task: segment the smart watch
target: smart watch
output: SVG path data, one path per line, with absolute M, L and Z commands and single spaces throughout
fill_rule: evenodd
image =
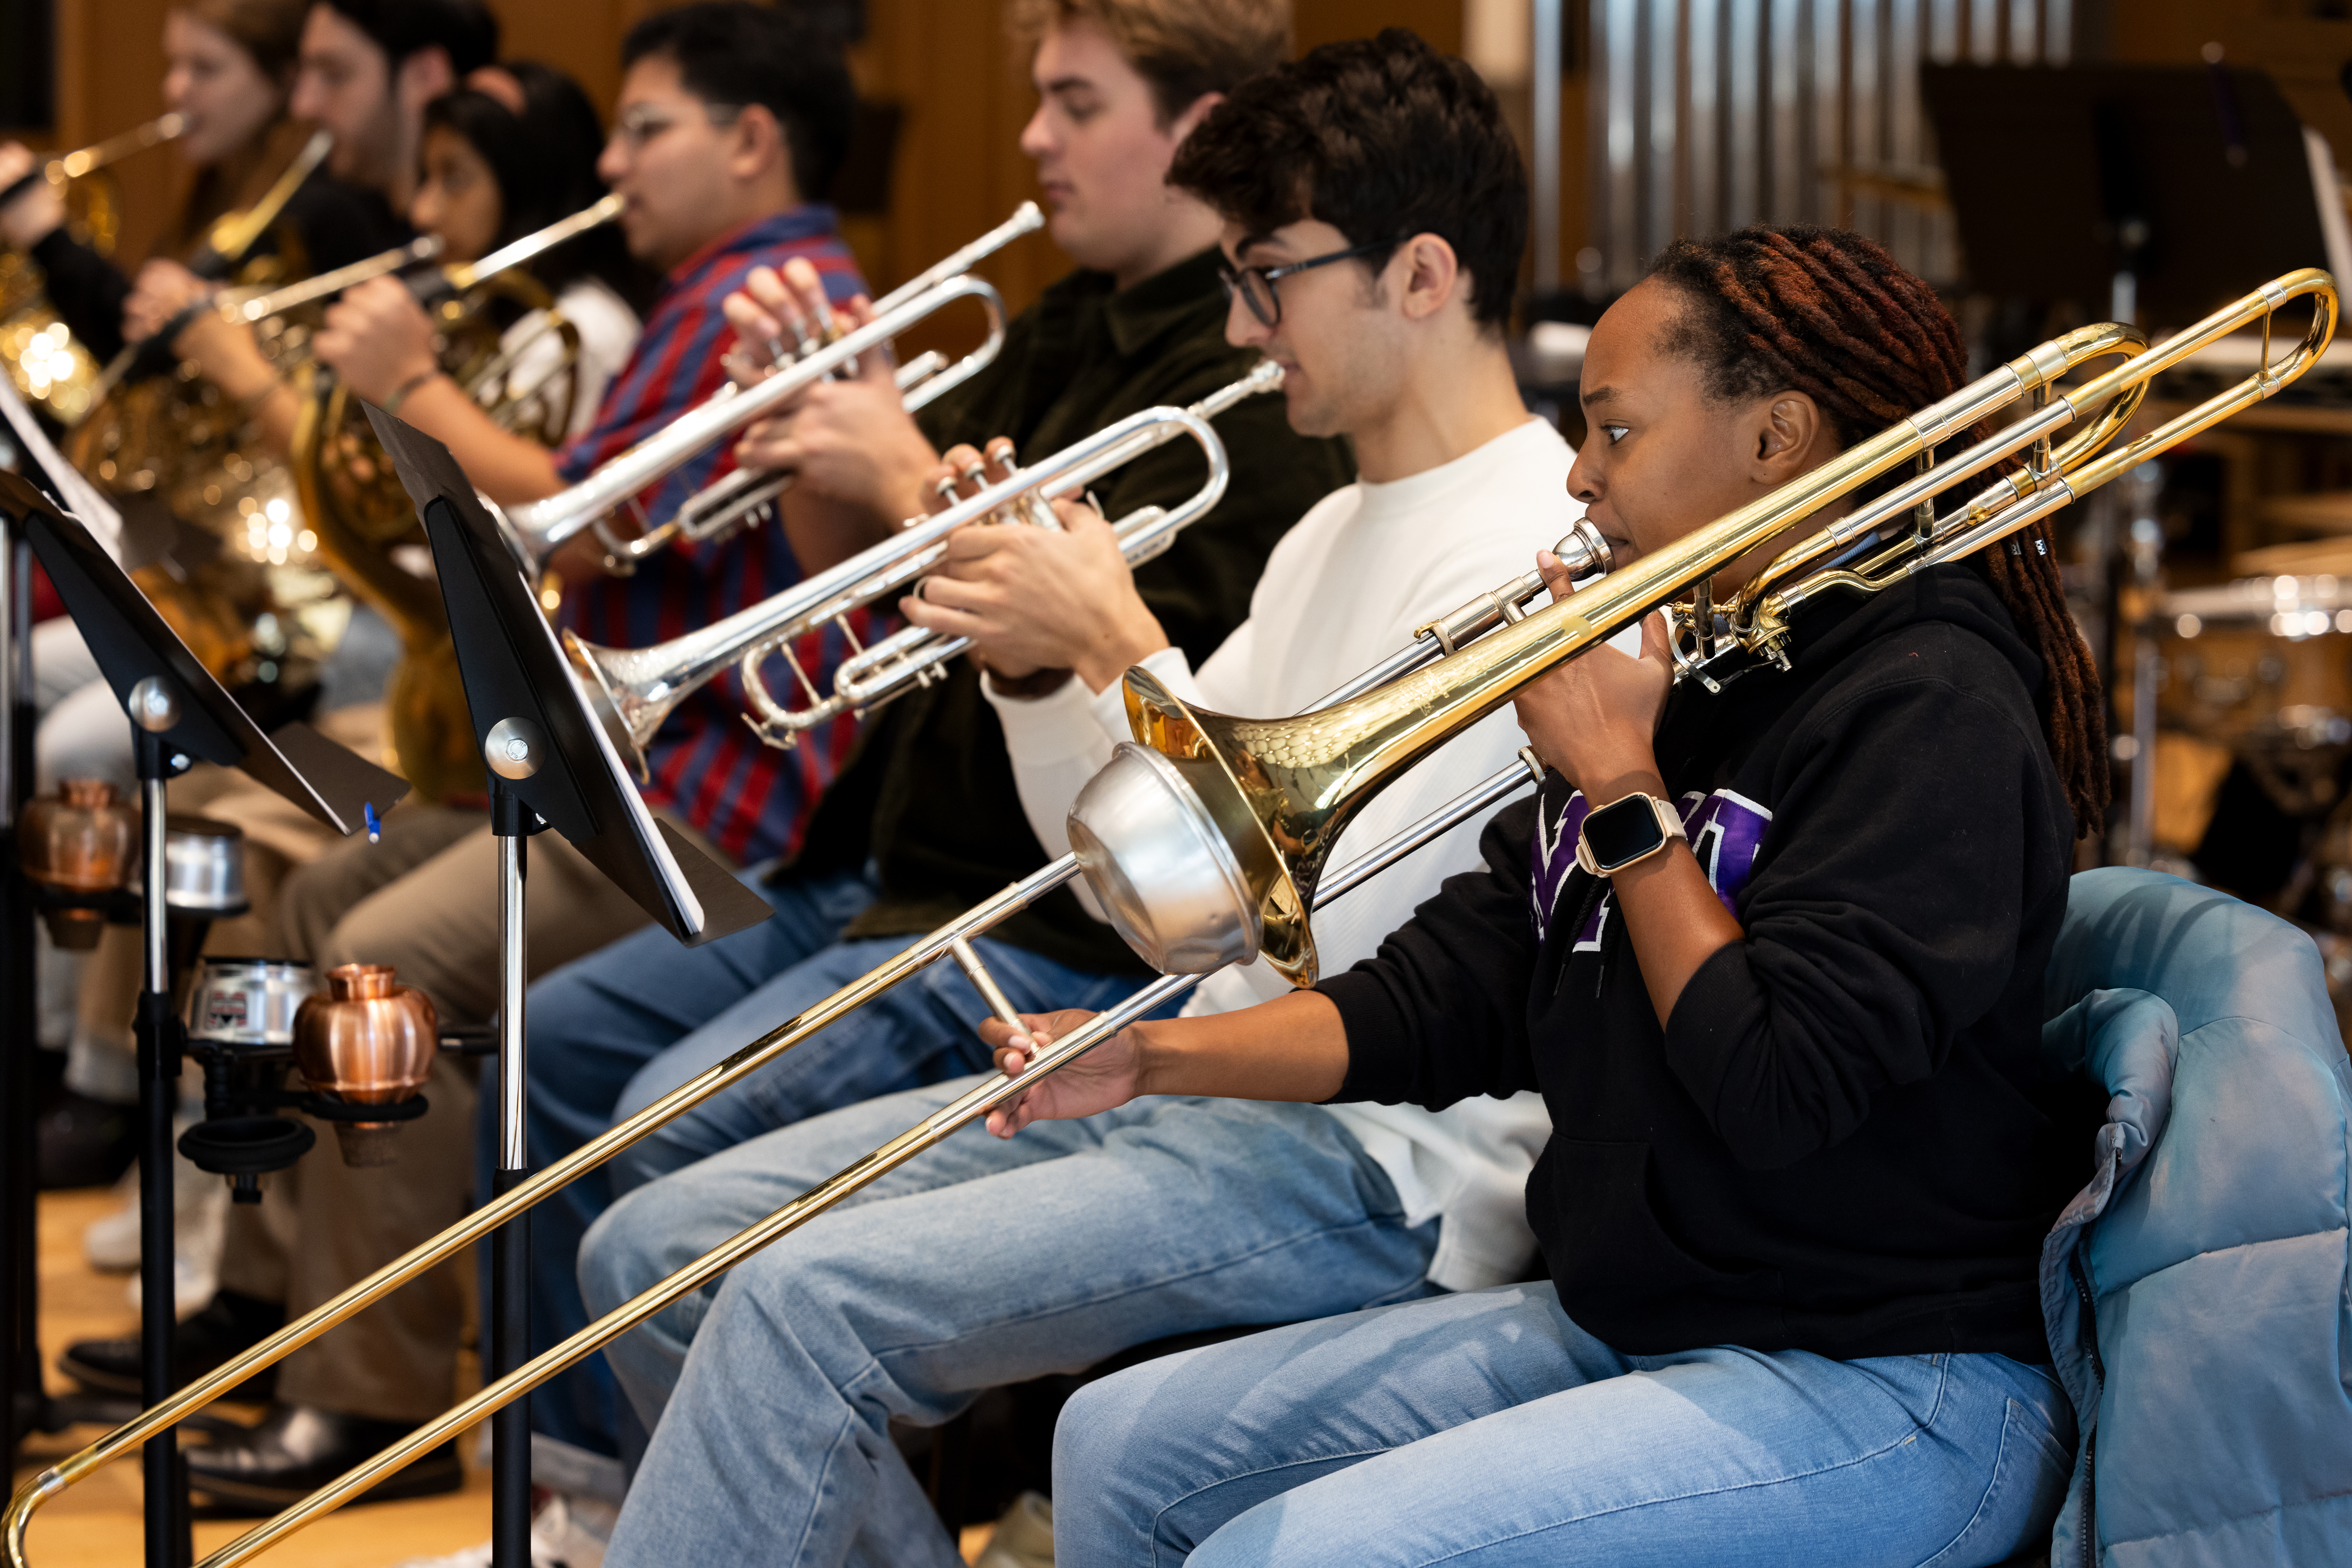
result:
M 1646 794 L 1635 794 L 1591 811 L 1582 821 L 1577 846 L 1577 862 L 1589 875 L 1610 876 L 1664 850 L 1672 840 L 1687 837 L 1678 813 L 1670 802 Z

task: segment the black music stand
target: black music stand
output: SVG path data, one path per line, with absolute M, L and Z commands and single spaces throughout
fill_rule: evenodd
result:
M 36 910 L 31 886 L 19 863 L 16 835 L 33 789 L 35 708 L 31 658 L 31 548 L 23 518 L 14 507 L 0 511 L 0 1445 L 12 1463 L 21 1439 L 35 1429 L 48 1430 L 37 1340 L 37 1176 L 34 1053 L 37 1047 Z
M 24 807 L 34 795 L 37 713 L 31 643 L 32 549 L 21 515 L 0 510 L 0 1447 L 13 1460 L 19 1444 L 31 1431 L 58 1431 L 71 1417 L 44 1393 L 38 1344 L 37 1100 L 34 1077 L 38 980 L 34 921 L 39 909 L 32 886 L 21 870 L 16 836 Z M 11 385 L 0 377 L 0 420 L 18 448 L 17 471 L 36 477 L 87 521 L 119 533 L 120 521 L 107 501 L 67 463 Z
M 2219 66 L 1927 66 L 1921 68 L 1921 90 L 1933 121 L 1971 291 L 2051 305 L 2073 300 L 2090 321 L 2108 320 L 2118 275 L 2129 277 L 2138 321 L 2152 328 L 2182 326 L 2244 293 L 2254 283 L 2305 266 L 2326 267 L 2330 259 L 2301 121 L 2266 72 Z M 2035 171 L 2037 197 L 2021 204 L 2018 171 Z
M 177 1103 L 184 1030 L 173 1007 L 166 944 L 165 783 L 201 759 L 237 768 L 341 835 L 353 833 L 369 807 L 387 808 L 408 792 L 404 783 L 299 722 L 265 736 L 196 658 L 84 526 L 18 476 L 0 474 L 0 512 L 25 531 L 132 724 L 142 816 L 145 974 L 135 1023 L 141 1086 L 142 1401 L 152 1408 L 177 1388 L 172 1347 L 175 1317 L 172 1118 Z M 150 1440 L 143 1451 L 147 1568 L 184 1568 L 193 1558 L 186 1475 L 173 1431 Z
M 536 597 L 467 477 L 445 446 L 372 405 L 367 415 L 418 511 L 432 549 L 470 716 L 491 777 L 492 826 L 500 848 L 499 1162 L 492 1190 L 500 1195 L 527 1178 L 524 904 L 528 837 L 551 826 L 679 942 L 694 946 L 758 923 L 773 913 L 766 902 L 648 812 L 612 743 L 589 710 Z M 527 1401 L 516 1400 L 492 1415 L 494 1568 L 529 1568 L 530 1433 Z M 527 1360 L 527 1215 L 492 1235 L 489 1379 L 504 1376 Z

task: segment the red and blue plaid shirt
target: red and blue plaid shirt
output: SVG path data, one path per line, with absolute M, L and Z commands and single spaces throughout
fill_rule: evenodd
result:
M 810 203 L 752 223 L 714 241 L 670 272 L 625 367 L 607 389 L 594 426 L 558 453 L 557 470 L 572 483 L 714 395 L 728 379 L 720 360 L 735 340 L 720 304 L 753 268 L 801 257 L 814 265 L 836 303 L 865 290 L 853 255 L 839 237 L 831 207 Z M 807 733 L 791 752 L 766 746 L 746 727 L 740 675 L 731 668 L 679 705 L 650 743 L 648 802 L 683 816 L 739 864 L 747 865 L 798 851 L 811 812 L 851 751 L 856 721 L 845 717 Z M 667 641 L 774 595 L 803 576 L 781 526 L 772 520 L 717 544 L 675 543 L 642 563 L 633 576 L 604 580 L 566 596 L 562 622 L 593 643 L 633 648 Z M 731 441 L 718 444 L 639 497 L 649 519 L 669 518 L 686 496 L 732 468 Z M 838 630 L 803 638 L 793 648 L 821 692 L 847 649 Z M 780 700 L 798 701 L 797 685 L 775 660 L 762 673 Z M 871 640 L 861 616 L 857 635 Z

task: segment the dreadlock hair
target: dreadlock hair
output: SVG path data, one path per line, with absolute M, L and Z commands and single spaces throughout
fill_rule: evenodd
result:
M 1756 398 L 1782 390 L 1802 391 L 1819 405 L 1843 446 L 1850 447 L 1959 388 L 1966 379 L 1967 354 L 1958 328 L 1935 292 L 1870 238 L 1847 231 L 1808 226 L 1748 227 L 1712 240 L 1674 242 L 1654 259 L 1649 275 L 1676 289 L 1687 305 L 1662 346 L 1703 366 L 1708 395 L 1721 400 Z M 2066 607 L 2046 525 L 2039 522 L 1971 557 L 2044 666 L 2040 702 L 2044 732 L 2074 813 L 2078 837 L 2100 828 L 2110 796 L 2103 700 L 2096 666 Z

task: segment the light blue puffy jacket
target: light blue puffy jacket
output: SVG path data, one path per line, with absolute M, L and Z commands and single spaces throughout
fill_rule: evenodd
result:
M 2352 1075 L 2313 942 L 2285 921 L 2222 894 L 2153 872 L 2115 868 L 2077 875 L 2048 979 L 2044 1054 L 2055 1069 L 2089 1072 L 2112 1094 L 2095 1176 L 2046 1241 L 2040 1275 L 2051 1345 L 2084 1434 L 2072 1486 L 2053 1537 L 2052 1568 L 2247 1568 L 2352 1564 L 2352 1230 L 2347 1227 L 2347 1170 L 2352 1170 Z

